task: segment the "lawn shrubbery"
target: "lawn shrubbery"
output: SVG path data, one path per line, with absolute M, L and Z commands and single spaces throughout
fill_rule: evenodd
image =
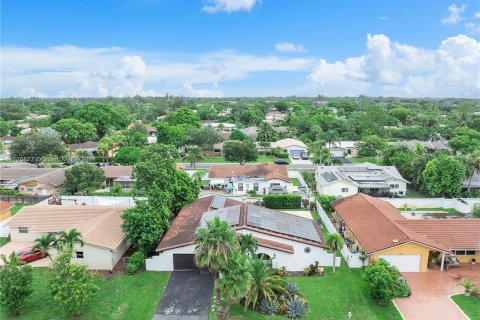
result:
M 335 196 L 327 195 L 317 195 L 317 197 L 316 197 L 324 211 L 325 211 L 325 213 L 329 214 L 333 212 L 333 209 L 330 203 L 336 199 L 336 197 Z
M 302 198 L 301 195 L 293 194 L 287 194 L 275 195 L 272 194 L 263 196 L 263 205 L 268 208 L 275 209 L 300 209 L 302 204 L 301 202 Z
M 128 274 L 133 274 L 137 273 L 137 272 L 145 269 L 145 255 L 140 251 L 133 253 L 132 255 L 129 259 L 129 261 L 127 265 L 127 270 Z

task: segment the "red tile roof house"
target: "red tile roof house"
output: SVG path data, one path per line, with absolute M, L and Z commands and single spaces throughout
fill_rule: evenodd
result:
M 258 242 L 258 248 L 257 252 L 259 256 L 263 254 L 267 258 L 273 258 L 272 265 L 278 268 L 284 266 L 290 271 L 302 271 L 305 267 L 318 261 L 321 266 L 331 266 L 333 261 L 333 255 L 327 252 L 328 247 L 325 242 L 320 225 L 314 220 L 245 203 L 218 195 L 198 199 L 193 203 L 182 208 L 158 246 L 156 250 L 158 254 L 146 259 L 147 270 L 154 271 L 166 271 L 195 269 L 194 256 L 195 245 L 194 240 L 198 228 L 206 226 L 206 222 L 217 216 L 226 221 L 240 234 L 252 234 Z M 336 258 L 336 265 L 340 265 L 340 258 Z
M 135 181 L 132 176 L 133 170 L 133 166 L 104 166 L 104 171 L 106 179 L 106 187 L 112 187 L 115 183 L 119 183 L 124 189 L 129 189 L 130 187 Z
M 287 192 L 292 183 L 288 176 L 287 170 L 285 166 L 279 165 L 269 162 L 265 163 L 252 165 L 211 165 L 208 176 L 210 188 L 216 190 L 225 190 L 235 195 L 246 195 L 248 190 L 255 190 L 258 194 L 281 193 Z

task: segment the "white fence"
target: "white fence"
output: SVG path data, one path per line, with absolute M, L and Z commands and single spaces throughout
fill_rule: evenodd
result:
M 344 244 L 341 250 L 342 255 L 350 268 L 360 268 L 364 265 L 360 259 L 360 253 L 352 253 Z M 319 214 L 320 218 L 330 234 L 331 233 L 339 233 L 323 209 L 318 201 L 316 201 L 316 207 Z M 365 264 L 366 266 L 366 261 Z
M 394 207 L 399 208 L 405 207 L 412 208 L 412 207 L 419 208 L 449 208 L 454 209 L 462 213 L 470 213 L 476 205 L 480 205 L 480 198 L 461 199 L 463 200 L 456 199 L 440 198 L 379 198 L 393 205 Z

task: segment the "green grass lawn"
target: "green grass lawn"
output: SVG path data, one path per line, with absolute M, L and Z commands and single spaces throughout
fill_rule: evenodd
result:
M 300 182 L 298 178 L 290 178 L 291 182 L 292 182 L 293 186 L 301 186 Z
M 416 211 L 425 212 L 439 212 L 456 213 L 461 213 L 457 210 L 452 208 L 416 208 Z M 411 211 L 411 208 L 405 208 L 401 207 L 403 208 L 398 208 L 399 211 Z
M 96 297 L 87 304 L 82 315 L 78 319 L 140 319 L 151 320 L 169 277 L 169 273 L 161 272 L 143 272 L 133 276 L 121 275 L 109 280 L 107 280 L 99 276 L 96 281 L 99 288 Z M 21 320 L 63 319 L 61 311 L 57 309 L 53 300 L 47 288 L 48 272 L 47 268 L 34 268 L 34 279 L 33 284 L 34 292 L 27 298 L 24 309 L 24 313 L 18 317 L 9 317 L 2 308 L 0 312 L 0 319 L 23 319 Z
M 289 281 L 296 282 L 301 292 L 308 299 L 309 307 L 305 320 L 330 320 L 345 319 L 348 312 L 352 312 L 354 319 L 384 320 L 385 319 L 401 319 L 401 316 L 393 305 L 386 307 L 380 307 L 375 302 L 367 293 L 366 283 L 361 277 L 362 269 L 350 269 L 343 267 L 338 269 L 335 274 L 331 272 L 331 268 L 326 268 L 326 275 L 322 277 L 297 277 L 289 278 Z M 238 319 L 260 320 L 273 319 L 285 319 L 285 317 L 275 316 L 268 316 L 249 310 L 244 313 L 243 306 L 239 305 L 232 306 L 231 319 Z
M 237 162 L 232 162 L 225 160 L 225 158 L 217 156 L 213 156 L 215 157 L 206 157 L 199 163 L 235 163 Z M 278 160 L 280 160 L 278 158 L 270 156 L 267 156 L 259 155 L 255 163 L 275 162 L 273 161 Z M 179 159 L 175 162 L 182 163 L 188 163 L 183 160 L 183 159 Z M 281 159 L 286 161 L 290 163 L 291 163 L 291 159 Z
M 347 159 L 354 163 L 363 163 L 367 162 L 375 164 L 380 164 L 381 160 L 373 157 L 352 157 Z
M 469 297 L 462 295 L 464 294 L 458 294 L 460 295 L 455 295 L 451 297 L 452 299 L 468 317 L 472 320 L 480 320 L 480 300 L 470 296 Z
M 403 197 L 406 198 L 426 198 L 428 197 L 419 192 L 414 190 L 408 189 L 407 190 L 407 194 Z
M 0 237 L 0 247 L 1 247 L 3 246 L 9 242 L 11 241 L 9 239 L 4 237 Z
M 16 214 L 19 210 L 23 208 L 26 204 L 20 203 L 16 203 L 11 209 L 11 214 L 12 216 Z

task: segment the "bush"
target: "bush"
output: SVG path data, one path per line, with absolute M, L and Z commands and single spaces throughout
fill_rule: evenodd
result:
M 268 299 L 264 299 L 260 304 L 259 308 L 260 312 L 265 314 L 272 315 L 276 314 L 279 309 L 279 304 L 275 299 L 271 299 L 270 302 Z
M 33 278 L 31 266 L 20 267 L 20 261 L 13 251 L 8 260 L 3 254 L 1 257 L 4 263 L 0 268 L 0 281 L 1 285 L 0 296 L 0 304 L 12 314 L 16 315 L 20 314 L 21 308 L 24 307 L 24 303 L 28 296 L 33 292 L 32 285 Z
M 289 153 L 285 152 L 283 152 L 276 154 L 275 157 L 282 159 L 288 159 L 289 157 Z
M 326 213 L 332 213 L 333 211 L 333 209 L 330 203 L 335 200 L 336 200 L 336 198 L 335 196 L 327 195 L 317 195 L 317 199 L 319 202 L 321 206 Z
M 253 197 L 257 197 L 258 195 L 257 191 L 253 190 L 248 190 L 247 193 L 248 196 Z
M 304 170 L 300 172 L 303 178 L 310 189 L 315 190 L 316 188 L 315 173 L 311 171 L 308 171 Z
M 145 270 L 145 258 L 144 254 L 140 251 L 133 253 L 130 258 L 127 266 L 127 270 L 128 274 L 134 274 L 141 270 Z
M 472 211 L 472 215 L 473 214 L 478 217 L 480 217 L 480 205 L 477 205 L 477 207 L 476 205 Z
M 302 196 L 295 194 L 287 194 L 277 195 L 272 194 L 263 196 L 263 205 L 268 208 L 275 209 L 301 209 L 301 204 Z
M 286 302 L 286 304 L 287 310 L 285 315 L 289 318 L 294 319 L 300 318 L 305 316 L 307 312 L 307 307 L 304 301 L 303 301 L 299 298 L 294 298 Z
M 298 294 L 299 294 L 299 290 L 297 285 L 296 283 L 288 282 L 285 288 L 290 295 L 292 296 Z
M 304 276 L 309 276 L 320 275 L 321 273 L 319 266 L 319 265 L 318 261 L 315 261 L 315 264 L 311 264 L 305 268 L 303 272 Z

